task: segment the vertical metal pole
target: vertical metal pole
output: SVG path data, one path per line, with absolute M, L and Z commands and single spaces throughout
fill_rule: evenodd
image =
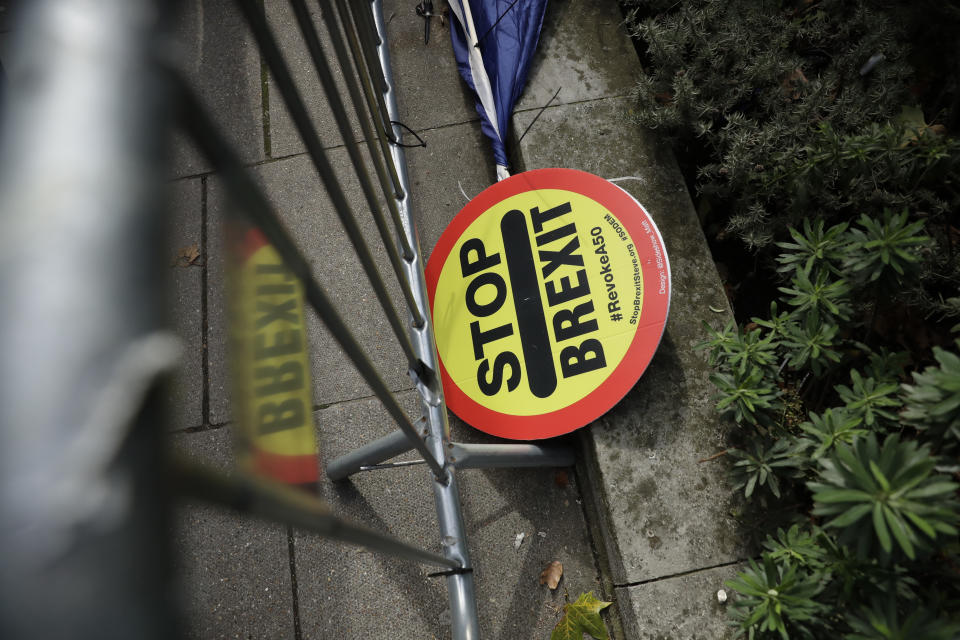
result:
M 449 426 L 439 376 L 434 376 L 427 391 L 421 393 L 426 411 L 428 436 L 427 441 L 431 449 L 448 471 L 446 483 L 434 481 L 433 486 L 440 534 L 445 541 L 454 541 L 451 545 L 443 547 L 445 555 L 459 562 L 463 568 L 472 568 L 461 509 L 456 474 L 446 458 L 449 439 Z M 477 640 L 479 636 L 479 624 L 475 590 L 472 572 L 460 572 L 446 576 L 453 634 L 454 640 Z M 417 250 L 416 257 L 409 266 L 415 294 L 428 306 L 428 300 L 419 243 L 413 222 L 409 189 L 405 189 L 406 195 L 400 203 L 401 215 Z M 386 94 L 388 113 L 395 120 L 398 109 L 392 78 L 381 0 L 375 0 L 373 14 L 375 26 L 382 42 L 377 51 L 389 90 Z M 414 345 L 423 361 L 435 371 L 439 371 L 432 322 L 429 318 L 424 328 L 412 330 Z M 408 184 L 403 147 L 393 146 L 391 150 L 402 184 Z M 393 134 L 400 140 L 401 132 L 396 127 Z
M 176 358 L 163 331 L 165 265 L 163 219 L 168 168 L 164 161 L 169 132 L 169 98 L 151 57 L 164 44 L 172 3 L 155 0 L 35 0 L 26 4 L 12 57 L 5 60 L 9 83 L 0 157 L 0 402 L 0 632 L 4 638 L 139 638 L 160 640 L 177 636 L 168 584 L 168 511 L 162 484 L 164 417 L 156 379 Z

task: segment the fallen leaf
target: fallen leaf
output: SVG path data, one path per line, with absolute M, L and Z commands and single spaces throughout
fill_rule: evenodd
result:
M 556 472 L 555 476 L 554 481 L 557 486 L 561 488 L 565 488 L 569 485 L 569 480 L 568 475 L 566 471 L 561 470 Z
M 604 623 L 599 612 L 611 604 L 611 602 L 599 601 L 592 592 L 581 594 L 575 603 L 569 603 L 564 606 L 564 617 L 558 622 L 551 635 L 550 640 L 582 640 L 583 633 L 587 633 L 596 640 L 608 640 L 609 637 Z
M 563 564 L 556 560 L 549 563 L 540 575 L 539 582 L 541 585 L 546 584 L 552 590 L 556 590 L 563 573 Z
M 177 254 L 172 262 L 172 266 L 178 266 L 185 267 L 195 265 L 197 264 L 200 257 L 200 251 L 198 243 L 194 243 L 180 248 Z

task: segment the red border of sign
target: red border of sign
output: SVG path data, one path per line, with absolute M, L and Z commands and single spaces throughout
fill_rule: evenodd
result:
M 456 242 L 474 220 L 500 201 L 526 191 L 544 189 L 560 189 L 582 194 L 596 201 L 615 214 L 641 252 L 638 238 L 646 236 L 638 218 L 624 219 L 620 212 L 639 209 L 650 224 L 659 242 L 667 275 L 667 295 L 645 296 L 638 327 L 634 339 L 620 363 L 605 381 L 592 392 L 574 404 L 550 413 L 532 416 L 518 416 L 500 413 L 478 404 L 453 383 L 441 359 L 440 364 L 443 387 L 449 408 L 466 422 L 491 435 L 518 440 L 539 439 L 563 435 L 594 421 L 609 410 L 627 394 L 647 368 L 660 342 L 666 323 L 672 286 L 666 248 L 653 220 L 642 206 L 628 193 L 614 184 L 592 174 L 572 169 L 551 168 L 534 170 L 512 176 L 487 188 L 467 204 L 453 219 L 441 236 L 432 252 L 425 271 L 431 312 L 434 306 L 435 293 L 441 270 Z M 656 265 L 643 262 L 644 283 L 658 282 Z M 654 340 L 649 329 L 660 325 Z

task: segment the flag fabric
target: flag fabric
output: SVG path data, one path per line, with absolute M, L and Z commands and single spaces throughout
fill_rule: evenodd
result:
M 547 0 L 448 0 L 454 18 L 451 22 L 451 38 L 460 74 L 477 95 L 476 107 L 481 119 L 482 130 L 491 140 L 499 180 L 509 176 L 509 164 L 505 143 L 513 108 L 524 87 L 539 37 Z

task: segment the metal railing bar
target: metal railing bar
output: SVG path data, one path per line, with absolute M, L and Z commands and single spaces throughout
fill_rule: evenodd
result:
M 377 53 L 376 54 L 378 44 L 375 40 L 374 28 L 370 19 L 370 6 L 364 7 L 363 3 L 349 2 L 345 0 L 336 0 L 338 4 L 349 10 L 354 30 L 358 37 L 361 51 L 370 72 L 380 113 L 384 119 L 385 129 L 389 131 L 392 127 L 384 97 L 389 88 L 386 83 Z
M 392 128 L 387 110 L 379 110 L 377 96 L 382 100 L 382 94 L 378 94 L 374 87 L 362 53 L 360 49 L 360 43 L 347 9 L 345 5 L 341 0 L 337 0 L 337 7 L 355 67 L 361 80 L 368 108 L 376 126 L 377 136 L 381 151 L 389 169 L 394 191 L 396 198 L 402 200 L 405 196 L 405 192 L 392 156 L 389 143 Z M 351 72 L 345 59 L 340 61 L 345 76 Z M 329 0 L 318 0 L 323 5 L 329 6 Z
M 444 555 L 460 560 L 463 567 L 472 567 L 461 510 L 456 469 L 450 468 L 447 483 L 433 482 L 438 525 L 445 543 L 452 539 L 453 543 L 443 549 Z M 447 575 L 448 598 L 451 614 L 452 640 L 476 640 L 480 636 L 475 589 L 472 574 Z M 428 441 L 439 460 L 451 468 L 447 456 L 450 434 L 446 405 L 442 402 L 437 406 L 424 401 L 427 420 Z M 384 43 L 377 51 L 389 88 L 386 96 L 390 120 L 396 120 L 398 111 L 397 96 L 391 72 L 389 47 Z M 415 342 L 427 367 L 438 370 L 439 366 L 432 324 L 428 315 L 427 326 L 420 333 L 422 339 Z M 409 186 L 403 146 L 393 145 L 390 150 L 394 157 L 404 188 Z M 386 40 L 386 26 L 384 22 L 382 0 L 374 0 L 373 18 L 381 40 Z M 411 197 L 400 202 L 404 223 L 409 226 L 411 237 L 418 243 L 411 207 Z M 419 254 L 414 292 L 427 301 L 427 289 Z M 443 393 L 439 378 L 435 375 L 432 385 L 437 396 L 442 400 Z M 393 135 L 400 139 L 399 127 L 393 127 Z
M 375 50 L 382 42 L 379 37 L 372 21 L 372 3 L 368 2 L 352 2 L 348 3 L 355 22 L 356 28 L 362 40 L 367 43 L 364 52 L 368 66 L 373 74 L 374 84 L 380 94 L 386 93 L 389 89 Z M 383 105 L 383 114 L 387 115 L 385 105 Z
M 227 474 L 183 456 L 175 456 L 170 463 L 176 493 L 227 507 L 272 521 L 280 522 L 335 540 L 361 546 L 375 551 L 426 564 L 456 569 L 462 566 L 458 561 L 415 547 L 391 537 L 341 519 L 334 515 L 325 503 L 306 492 L 244 472 Z
M 392 156 L 387 156 L 382 149 L 377 151 L 377 145 L 385 135 L 371 129 L 371 120 L 376 125 L 378 121 L 371 117 L 364 105 L 364 98 L 360 88 L 352 72 L 353 69 L 333 10 L 328 0 L 320 0 L 319 4 L 325 17 L 334 51 L 342 72 L 354 109 L 363 132 L 364 139 L 371 157 L 399 239 L 404 260 L 412 260 L 414 254 L 409 237 L 402 224 L 397 199 L 405 197 L 402 191 L 397 185 L 401 184 L 398 176 L 395 181 L 387 174 L 385 165 L 389 164 L 392 171 L 396 174 Z
M 236 154 L 225 141 L 189 86 L 177 72 L 167 68 L 179 100 L 179 120 L 201 150 L 218 170 L 247 216 L 264 234 L 277 251 L 290 271 L 303 283 L 305 297 L 395 422 L 430 466 L 436 477 L 442 481 L 446 479 L 447 472 L 430 450 L 392 394 L 386 384 L 353 335 L 312 273 L 310 267 L 262 192 L 247 174 Z
M 275 39 L 256 0 L 236 0 L 257 42 L 262 56 L 266 61 L 301 138 L 332 201 L 334 209 L 352 244 L 390 325 L 407 358 L 410 369 L 418 370 L 423 367 L 413 351 L 411 342 L 397 313 L 370 251 L 343 191 L 324 151 L 318 135 Z
M 290 4 L 310 53 L 313 63 L 351 160 L 398 281 L 415 326 L 422 327 L 425 319 L 414 297 L 395 242 L 388 227 L 385 216 L 373 187 L 371 179 L 358 146 L 354 140 L 348 116 L 344 107 L 314 25 L 304 0 L 290 0 Z M 388 194 L 388 202 L 394 202 Z

